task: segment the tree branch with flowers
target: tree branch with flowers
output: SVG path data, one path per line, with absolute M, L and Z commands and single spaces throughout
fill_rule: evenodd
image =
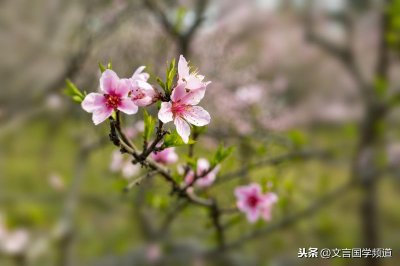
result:
M 204 132 L 203 127 L 209 124 L 211 120 L 211 116 L 204 108 L 199 105 L 205 94 L 210 82 L 191 68 L 185 58 L 181 54 L 177 66 L 174 60 L 167 67 L 165 80 L 156 77 L 160 90 L 150 83 L 150 75 L 144 71 L 144 66 L 139 67 L 130 78 L 120 78 L 112 69 L 111 63 L 106 66 L 99 64 L 102 73 L 100 79 L 100 91 L 87 94 L 79 90 L 72 82 L 68 82 L 67 92 L 75 101 L 79 102 L 84 110 L 92 114 L 93 124 L 98 125 L 108 119 L 110 128 L 109 136 L 112 143 L 119 148 L 120 153 L 130 155 L 132 165 L 139 165 L 146 170 L 146 174 L 128 184 L 126 188 L 127 191 L 135 185 L 140 184 L 143 179 L 155 176 L 161 176 L 170 187 L 170 195 L 182 199 L 189 204 L 199 206 L 207 209 L 211 223 L 215 231 L 218 244 L 218 250 L 223 250 L 226 245 L 224 227 L 221 221 L 221 215 L 239 211 L 244 213 L 249 222 L 253 223 L 259 219 L 270 220 L 272 207 L 276 203 L 278 198 L 276 194 L 271 192 L 263 193 L 260 185 L 256 183 L 238 187 L 232 193 L 237 197 L 236 208 L 223 208 L 214 196 L 203 192 L 215 182 L 220 169 L 220 164 L 233 152 L 233 147 L 226 147 L 220 145 L 210 160 L 195 157 L 195 145 L 199 138 Z M 124 131 L 122 123 L 126 114 L 129 116 L 138 113 L 139 107 L 143 108 L 144 133 L 141 139 L 142 149 L 137 148 L 138 138 L 130 139 Z M 183 167 L 175 170 L 168 166 L 180 160 L 174 147 L 189 145 L 189 152 Z M 156 119 L 146 109 L 153 105 L 157 106 L 158 113 Z M 169 128 L 172 121 L 174 126 Z

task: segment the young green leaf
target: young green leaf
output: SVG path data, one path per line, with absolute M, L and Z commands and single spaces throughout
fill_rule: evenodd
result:
M 107 69 L 100 61 L 98 64 L 98 65 L 101 72 L 102 73 Z
M 172 147 L 180 146 L 185 145 L 185 144 L 180 136 L 177 132 L 176 130 L 171 133 L 166 135 L 164 139 L 164 143 L 163 145 L 165 148 Z M 189 140 L 188 144 L 192 144 L 196 142 L 192 140 Z
M 112 63 L 110 62 L 106 65 L 108 66 L 104 66 L 100 61 L 98 64 L 98 65 L 101 72 L 102 74 L 106 69 L 110 69 L 111 71 L 112 67 Z
M 165 83 L 160 79 L 162 78 L 157 77 L 156 80 L 157 82 L 164 91 L 166 90 L 165 85 Z
M 77 87 L 71 80 L 67 79 L 66 80 L 66 88 L 64 89 L 64 93 L 68 96 L 69 96 L 76 102 L 81 103 L 85 97 L 86 93 L 80 91 Z
M 234 150 L 234 147 L 231 146 L 231 147 L 226 148 L 221 144 L 218 148 L 211 161 L 211 164 L 213 167 L 219 164 L 223 161 L 229 156 L 231 155 Z
M 148 141 L 153 133 L 155 128 L 156 120 L 145 110 L 143 111 L 144 119 L 144 131 L 143 135 L 145 140 Z
M 166 75 L 165 88 L 165 92 L 168 94 L 170 94 L 172 90 L 172 86 L 176 73 L 176 66 L 175 68 L 176 62 L 174 58 L 170 63 L 168 67 L 167 68 Z

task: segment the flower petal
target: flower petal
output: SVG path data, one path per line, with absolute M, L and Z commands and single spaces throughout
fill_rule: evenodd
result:
M 138 106 L 141 106 L 142 107 L 151 105 L 153 102 L 153 98 L 149 96 L 143 96 L 142 98 L 134 99 L 131 100 Z
M 272 206 L 270 205 L 268 206 L 264 206 L 262 207 L 260 213 L 261 211 L 261 215 L 263 219 L 267 221 L 271 220 L 271 214 L 272 210 L 271 208 Z
M 136 82 L 136 86 L 146 91 L 147 92 L 155 94 L 155 90 L 154 89 L 148 82 L 140 80 L 137 80 Z
M 161 105 L 161 107 L 158 113 L 158 117 L 163 123 L 167 123 L 171 121 L 173 121 L 173 114 L 171 108 L 172 108 L 172 104 L 169 102 L 162 102 Z
M 108 94 L 114 94 L 118 86 L 118 84 L 119 78 L 115 72 L 109 69 L 108 69 L 103 72 L 101 77 L 100 80 L 100 87 L 102 91 Z
M 270 204 L 276 203 L 278 200 L 278 198 L 276 194 L 271 192 L 266 194 L 263 197 L 263 199 L 264 201 L 269 203 Z
M 196 105 L 202 100 L 204 96 L 206 91 L 206 87 L 204 86 L 201 87 L 196 89 L 191 90 L 190 88 L 186 88 L 185 90 L 185 94 L 181 99 L 181 103 L 188 105 Z
M 145 68 L 145 66 L 142 66 L 138 67 L 134 73 L 131 78 L 134 80 L 138 80 L 147 81 L 149 77 L 149 74 L 147 73 L 143 73 L 143 71 Z
M 185 111 L 183 114 L 184 119 L 191 124 L 195 125 L 196 126 L 204 126 L 210 123 L 211 118 L 209 114 L 206 110 L 199 106 L 189 106 Z
M 179 79 L 185 78 L 185 77 L 189 76 L 189 70 L 188 63 L 183 55 L 180 55 L 179 61 L 178 64 L 178 71 Z
M 191 75 L 185 78 L 186 83 L 186 87 L 192 90 L 201 88 L 202 87 L 207 87 L 205 86 L 209 83 L 203 83 L 201 79 L 194 75 Z
M 259 184 L 255 183 L 251 183 L 253 184 L 248 185 L 249 192 L 254 195 L 259 196 L 261 195 L 262 191 L 262 190 Z
M 98 109 L 103 108 L 106 106 L 105 103 L 105 99 L 103 95 L 99 93 L 89 93 L 82 102 L 81 105 L 84 110 L 88 112 L 92 112 Z
M 194 175 L 193 171 L 191 169 L 187 174 L 184 179 L 185 184 L 188 185 L 193 185 Z
M 122 97 L 127 97 L 129 92 L 130 92 L 132 87 L 131 85 L 131 81 L 128 79 L 120 79 L 118 82 L 117 87 L 114 92 L 114 94 L 119 96 Z
M 171 99 L 174 102 L 178 102 L 182 100 L 182 98 L 186 96 L 187 94 L 186 90 L 185 89 L 186 84 L 184 83 L 180 83 L 182 84 L 179 84 L 172 90 Z
M 196 185 L 200 187 L 207 187 L 213 184 L 216 178 L 216 175 L 212 172 L 203 177 L 198 179 L 196 182 Z
M 250 193 L 247 186 L 239 186 L 241 187 L 237 187 L 234 192 L 235 196 L 240 200 L 246 199 Z
M 205 171 L 209 170 L 210 164 L 207 159 L 203 158 L 199 158 L 197 162 L 197 174 L 200 175 Z
M 189 139 L 190 131 L 190 127 L 188 123 L 183 119 L 181 117 L 177 117 L 174 119 L 174 123 L 176 127 L 177 132 L 181 137 L 184 142 L 184 143 L 188 143 Z
M 117 109 L 129 115 L 137 113 L 138 109 L 138 107 L 131 99 L 127 98 L 126 99 L 122 99 Z
M 94 124 L 97 125 L 103 122 L 104 121 L 112 114 L 113 110 L 114 109 L 106 107 L 104 108 L 98 109 L 93 112 L 92 121 L 93 119 Z
M 250 208 L 252 209 L 247 210 L 247 218 L 250 223 L 254 223 L 259 218 L 260 212 L 259 210 L 255 208 Z

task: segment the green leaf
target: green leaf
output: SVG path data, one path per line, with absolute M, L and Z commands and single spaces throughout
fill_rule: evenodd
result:
M 176 130 L 171 133 L 166 135 L 164 139 L 164 144 L 162 145 L 166 148 L 171 147 L 175 147 L 179 146 L 186 145 Z M 190 139 L 188 143 L 186 144 L 192 144 L 196 142 Z
M 306 137 L 303 132 L 302 132 L 298 130 L 293 130 L 289 132 L 288 131 L 288 136 L 291 141 L 293 144 L 295 148 L 300 148 L 305 145 L 307 141 Z
M 66 80 L 66 87 L 64 90 L 64 94 L 71 97 L 73 101 L 80 103 L 82 102 L 86 95 L 86 93 L 80 91 L 77 87 L 71 80 L 67 79 Z
M 143 136 L 146 141 L 148 141 L 153 133 L 155 128 L 156 122 L 156 120 L 145 110 L 143 110 L 144 120 L 144 131 Z
M 98 64 L 98 65 L 101 72 L 102 73 L 107 69 L 100 61 Z
M 212 167 L 213 167 L 219 164 L 223 161 L 229 156 L 233 153 L 234 149 L 233 145 L 227 148 L 225 148 L 221 143 L 218 148 L 211 161 L 211 163 Z
M 110 62 L 106 65 L 108 66 L 104 66 L 100 61 L 98 64 L 98 65 L 101 72 L 102 74 L 106 69 L 110 69 L 111 71 L 112 67 L 112 63 Z
M 156 80 L 157 82 L 164 91 L 165 91 L 165 83 L 160 79 L 162 78 L 157 77 Z
M 176 66 L 175 68 L 176 62 L 174 58 L 170 63 L 168 67 L 167 66 L 166 76 L 165 87 L 165 91 L 168 95 L 170 94 L 172 90 L 172 86 L 176 73 Z
M 76 95 L 74 96 L 72 96 L 73 101 L 78 102 L 76 103 L 80 103 L 84 100 L 82 98 Z

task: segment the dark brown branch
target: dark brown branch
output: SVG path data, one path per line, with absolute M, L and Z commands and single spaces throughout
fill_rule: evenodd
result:
M 170 22 L 168 18 L 164 11 L 158 6 L 154 0 L 144 0 L 144 4 L 150 11 L 154 13 L 156 17 L 165 30 L 175 41 L 178 46 L 178 53 L 188 57 L 190 44 L 196 31 L 201 25 L 204 20 L 204 15 L 206 8 L 208 4 L 208 0 L 197 0 L 196 4 L 195 13 L 195 19 L 193 23 L 189 27 L 187 31 L 183 32 L 178 31 L 171 21 Z
M 214 200 L 212 205 L 210 209 L 210 214 L 212 222 L 216 231 L 216 234 L 218 246 L 217 250 L 221 251 L 225 250 L 225 242 L 224 229 L 221 223 L 221 219 L 220 221 L 221 215 L 221 210 L 219 209 L 217 201 Z

